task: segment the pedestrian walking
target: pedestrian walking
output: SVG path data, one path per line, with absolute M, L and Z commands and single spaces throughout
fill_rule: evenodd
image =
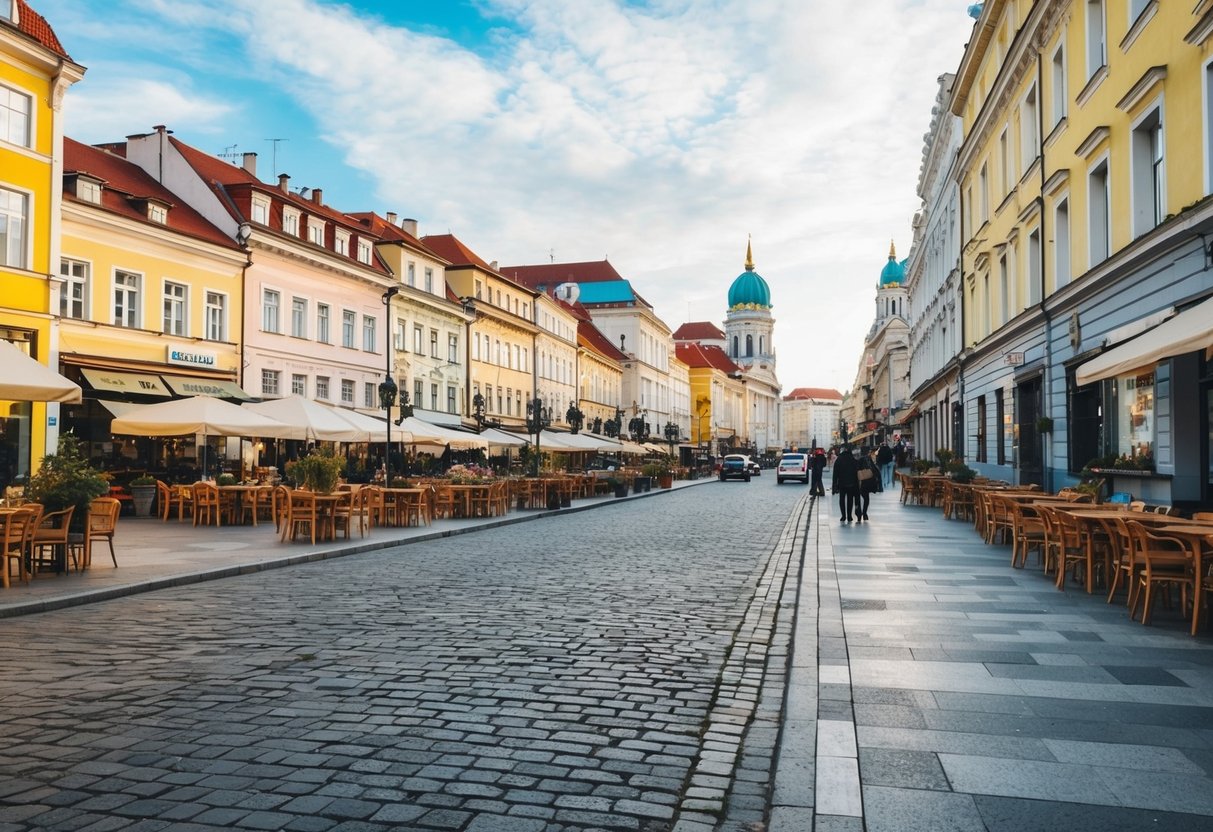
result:
M 839 452 L 832 470 L 832 492 L 839 495 L 840 521 L 845 523 L 853 521 L 855 503 L 858 496 L 859 486 L 857 461 L 853 455 L 851 446 L 845 445 Z
M 886 486 L 892 486 L 893 465 L 895 459 L 893 450 L 889 445 L 886 438 L 876 451 L 876 463 L 879 467 L 882 484 Z
M 823 473 L 827 464 L 827 460 L 825 452 L 823 448 L 817 447 L 810 461 L 810 466 L 812 474 L 811 481 L 811 495 L 816 496 L 824 496 Z
M 870 498 L 871 494 L 884 491 L 883 486 L 880 467 L 872 457 L 866 454 L 861 456 L 857 462 L 858 493 L 856 498 L 855 511 L 856 521 L 867 521 Z

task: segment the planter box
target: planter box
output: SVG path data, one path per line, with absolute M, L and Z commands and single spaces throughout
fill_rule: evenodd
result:
M 157 488 L 154 484 L 147 486 L 131 486 L 130 488 L 135 516 L 140 517 L 148 517 L 152 515 L 152 505 L 156 497 Z
M 663 489 L 667 489 L 672 488 L 673 478 L 673 474 L 667 474 L 663 475 L 658 475 L 658 486 Z
M 628 493 L 628 486 L 625 484 L 621 484 L 614 487 L 614 497 L 619 498 L 626 497 Z

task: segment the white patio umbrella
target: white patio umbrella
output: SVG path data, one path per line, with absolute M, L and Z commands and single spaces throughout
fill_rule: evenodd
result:
M 258 402 L 245 402 L 242 407 L 284 423 L 296 429 L 296 434 L 285 438 L 309 440 L 352 442 L 368 441 L 367 432 L 356 428 L 331 408 L 298 395 Z
M 11 342 L 0 340 L 0 399 L 10 401 L 78 403 L 82 401 L 81 387 L 27 355 Z
M 486 428 L 480 432 L 479 436 L 484 439 L 492 446 L 519 447 L 528 443 L 528 439 L 524 437 L 519 436 L 494 428 Z
M 353 441 L 368 442 L 385 442 L 387 437 L 387 428 L 385 420 L 369 416 L 353 409 L 334 407 L 327 408 L 355 429 L 360 434 L 358 439 Z M 393 443 L 408 439 L 407 431 L 403 431 L 394 425 L 391 433 Z
M 449 445 L 453 448 L 487 448 L 490 442 L 479 434 L 456 430 L 427 422 L 411 415 L 402 422 L 401 429 L 412 435 L 410 440 L 404 440 L 409 444 L 432 445 Z

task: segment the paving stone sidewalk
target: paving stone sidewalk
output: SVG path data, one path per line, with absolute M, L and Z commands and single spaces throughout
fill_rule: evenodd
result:
M 1129 620 L 1122 596 L 1112 604 L 1077 587 L 1060 592 L 1036 565 L 1012 570 L 1008 547 L 983 544 L 969 523 L 943 519 L 938 509 L 901 505 L 896 490 L 875 496 L 869 523 L 841 524 L 830 500 L 818 500 L 804 573 L 769 832 L 901 832 L 905 830 L 1028 832 L 1035 830 L 1213 830 L 1213 641 L 1208 634 L 1192 638 L 1176 610 L 1162 610 L 1149 628 Z

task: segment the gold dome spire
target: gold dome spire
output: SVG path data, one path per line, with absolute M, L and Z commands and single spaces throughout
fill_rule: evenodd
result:
M 744 266 L 746 271 L 753 271 L 755 267 L 752 255 L 752 244 L 751 239 L 748 235 L 747 240 L 747 252 Z
M 896 260 L 896 254 L 894 241 L 891 239 L 890 245 L 889 260 Z

